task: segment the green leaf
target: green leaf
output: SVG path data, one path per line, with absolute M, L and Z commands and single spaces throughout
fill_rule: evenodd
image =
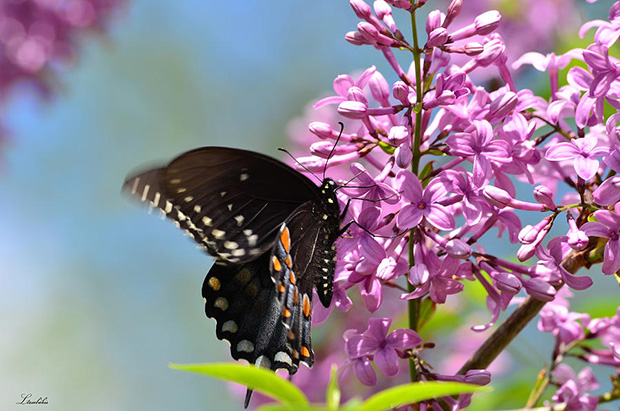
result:
M 387 389 L 372 396 L 362 403 L 358 410 L 361 411 L 377 411 L 388 410 L 405 404 L 414 403 L 434 398 L 478 391 L 484 391 L 489 390 L 489 388 L 468 384 L 452 382 L 420 382 L 402 385 Z
M 340 404 L 341 393 L 338 385 L 337 376 L 337 367 L 334 363 L 331 370 L 331 378 L 327 387 L 326 394 L 327 408 L 330 410 L 337 410 Z
M 208 363 L 206 364 L 188 364 L 184 365 L 174 364 L 169 364 L 170 368 L 198 373 L 224 380 L 238 383 L 249 387 L 279 401 L 288 406 L 294 406 L 299 409 L 304 406 L 308 407 L 308 401 L 302 391 L 289 381 L 277 376 L 273 371 L 258 367 L 232 363 Z
M 433 168 L 434 162 L 435 161 L 429 161 L 429 162 L 425 164 L 422 170 L 419 174 L 418 176 L 420 180 L 421 180 L 425 179 L 428 175 L 434 171 L 434 166 Z
M 420 316 L 418 324 L 419 329 L 422 329 L 427 322 L 432 319 L 433 316 L 436 311 L 436 303 L 427 297 L 422 302 L 420 308 Z
M 381 149 L 386 153 L 390 155 L 394 154 L 396 148 L 384 142 L 379 141 L 378 144 Z
M 258 408 L 257 411 L 330 411 L 330 409 L 323 405 L 290 406 L 275 404 L 267 404 Z M 338 411 L 358 411 L 360 406 L 360 401 L 356 399 L 352 399 L 346 404 L 339 408 L 338 407 Z

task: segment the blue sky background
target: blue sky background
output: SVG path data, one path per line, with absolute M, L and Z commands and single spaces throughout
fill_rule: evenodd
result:
M 214 323 L 205 317 L 200 288 L 212 261 L 170 224 L 161 221 L 119 194 L 122 181 L 129 171 L 152 160 L 168 159 L 185 150 L 204 145 L 225 145 L 252 149 L 276 156 L 278 146 L 286 146 L 286 125 L 310 103 L 330 91 L 334 76 L 377 64 L 384 73 L 390 73 L 378 52 L 369 47 L 353 47 L 342 40 L 345 33 L 355 27 L 357 20 L 346 1 L 315 0 L 311 2 L 249 1 L 231 8 L 226 3 L 195 0 L 168 2 L 136 0 L 112 24 L 108 38 L 87 38 L 76 65 L 64 74 L 58 98 L 45 106 L 27 93 L 18 93 L 5 109 L 12 140 L 3 150 L 0 175 L 0 317 L 0 409 L 13 409 L 22 392 L 49 397 L 45 410 L 185 410 L 238 408 L 241 402 L 226 395 L 226 385 L 205 378 L 168 369 L 166 364 L 229 360 L 228 346 L 214 337 Z

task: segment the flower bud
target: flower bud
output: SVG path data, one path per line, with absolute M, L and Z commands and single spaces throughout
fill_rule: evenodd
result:
M 472 252 L 471 247 L 464 241 L 457 238 L 450 240 L 446 243 L 444 247 L 446 251 L 451 257 L 459 259 L 467 259 L 471 256 Z
M 390 95 L 390 88 L 385 78 L 380 72 L 376 71 L 370 78 L 368 85 L 373 98 L 384 106 L 390 105 L 388 99 Z
M 364 93 L 359 87 L 355 86 L 351 87 L 350 87 L 347 93 L 347 100 L 352 101 L 361 102 L 367 105 L 368 102 L 366 97 Z
M 497 287 L 501 290 L 510 294 L 517 294 L 520 290 L 522 286 L 521 282 L 517 276 L 511 273 L 501 271 L 496 273 L 494 277 L 493 277 L 496 282 Z
M 535 278 L 524 281 L 523 285 L 529 295 L 538 300 L 546 302 L 553 301 L 556 293 L 556 291 L 554 287 L 542 280 Z
M 371 13 L 371 9 L 369 5 L 362 0 L 350 0 L 350 4 L 354 12 L 358 18 L 366 20 L 370 17 Z
M 483 52 L 476 56 L 475 59 L 476 62 L 479 66 L 486 67 L 493 63 L 503 55 L 505 54 L 505 45 L 501 39 L 496 39 L 485 44 Z
M 476 369 L 466 371 L 464 382 L 466 383 L 478 385 L 482 386 L 490 383 L 491 379 L 491 373 L 486 370 Z
M 521 230 L 518 237 L 520 242 L 523 244 L 531 244 L 538 241 L 540 234 L 544 229 L 548 229 L 549 221 L 550 223 L 549 217 L 544 217 L 540 222 L 533 226 L 527 225 Z
M 489 115 L 494 118 L 501 119 L 505 118 L 508 114 L 514 110 L 518 103 L 518 98 L 515 92 L 508 92 L 499 97 L 492 101 L 489 108 Z
M 448 8 L 446 17 L 442 25 L 443 27 L 447 28 L 461 12 L 463 4 L 463 0 L 452 0 Z
M 392 90 L 393 96 L 398 100 L 404 105 L 406 106 L 410 105 L 409 98 L 409 93 L 410 89 L 403 81 L 398 81 L 393 84 Z
M 425 48 L 430 49 L 436 47 L 441 46 L 446 43 L 448 39 L 448 35 L 447 31 L 444 27 L 440 27 L 435 29 L 429 33 L 429 37 Z
M 567 242 L 570 247 L 575 250 L 579 251 L 584 249 L 587 245 L 589 241 L 589 237 L 583 231 L 579 230 L 571 231 L 567 234 Z
M 383 20 L 385 16 L 389 16 L 392 15 L 392 9 L 389 4 L 382 0 L 376 0 L 373 5 L 373 7 L 375 11 L 375 13 L 379 19 Z
M 414 286 L 414 287 L 418 287 L 428 282 L 430 275 L 429 271 L 425 264 L 417 264 L 410 269 L 408 277 L 410 284 Z
M 397 148 L 395 152 L 396 158 L 396 163 L 400 168 L 405 169 L 410 167 L 413 155 L 411 148 L 406 144 L 402 144 Z
M 443 14 L 438 10 L 434 10 L 429 13 L 427 17 L 425 29 L 428 35 L 429 33 L 429 36 L 431 32 L 441 26 L 442 21 L 444 18 Z
M 366 104 L 362 102 L 356 101 L 346 101 L 341 103 L 338 107 L 338 113 L 342 115 L 343 117 L 351 119 L 362 119 L 366 117 L 366 113 L 368 108 Z
M 492 204 L 500 209 L 510 205 L 513 200 L 509 193 L 502 189 L 490 185 L 483 188 L 483 194 L 484 198 Z
M 409 136 L 408 129 L 404 126 L 393 126 L 388 133 L 388 140 L 390 144 L 397 146 L 403 143 Z
M 409 10 L 413 7 L 412 6 L 409 0 L 386 0 L 388 3 L 397 8 L 408 10 Z M 418 1 L 418 6 L 420 6 L 422 2 Z
M 377 28 L 373 25 L 369 23 L 365 22 L 360 22 L 357 26 L 358 30 L 361 34 L 365 40 L 372 44 L 376 44 L 379 40 L 379 32 Z
M 316 121 L 309 124 L 309 131 L 313 134 L 322 139 L 327 139 L 333 137 L 333 131 L 332 127 L 328 124 L 323 122 L 316 122 Z
M 535 253 L 536 247 L 537 244 L 525 244 L 521 246 L 517 252 L 517 256 L 518 260 L 522 262 L 527 260 L 532 257 Z
M 345 34 L 345 40 L 351 44 L 359 46 L 362 45 L 372 44 L 366 40 L 359 31 L 350 31 Z
M 469 56 L 474 56 L 478 55 L 482 53 L 484 49 L 484 47 L 481 43 L 477 42 L 469 42 L 465 44 L 464 49 L 464 53 Z
M 540 185 L 535 188 L 533 193 L 534 197 L 537 202 L 546 206 L 550 210 L 555 210 L 556 207 L 553 201 L 553 192 L 547 187 L 543 185 Z
M 474 23 L 476 29 L 476 33 L 483 36 L 489 34 L 495 30 L 501 21 L 501 17 L 500 13 L 496 10 L 491 10 L 480 15 L 475 18 Z

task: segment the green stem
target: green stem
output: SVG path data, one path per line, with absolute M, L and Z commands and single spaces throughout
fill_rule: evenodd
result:
M 416 89 L 417 105 L 415 109 L 415 128 L 412 148 L 413 150 L 413 157 L 411 167 L 412 172 L 417 175 L 419 171 L 420 158 L 422 112 L 421 106 L 423 89 L 422 86 L 422 74 L 420 62 L 420 51 L 417 33 L 417 27 L 414 0 L 411 0 L 412 8 L 411 15 L 411 19 L 413 43 L 413 50 L 412 50 L 415 67 L 415 83 Z M 410 329 L 417 330 L 419 322 L 420 312 L 420 299 L 414 299 L 409 301 L 408 305 L 409 325 Z M 415 263 L 413 250 L 414 240 L 414 230 L 410 232 L 409 247 L 409 268 L 413 267 Z M 412 382 L 417 381 L 417 375 L 415 363 L 410 359 L 410 377 Z M 411 292 L 415 290 L 414 286 L 408 283 L 408 291 Z

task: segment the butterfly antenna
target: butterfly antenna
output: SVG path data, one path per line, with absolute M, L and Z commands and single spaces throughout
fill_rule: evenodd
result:
M 278 148 L 278 150 L 283 152 L 290 156 L 295 162 L 307 172 L 313 176 L 318 180 L 321 182 L 322 180 L 315 174 L 309 169 L 295 158 L 289 151 L 283 148 Z
M 340 130 L 339 134 L 330 152 L 325 162 L 325 163 L 322 175 L 324 181 L 325 178 L 326 170 L 329 159 L 331 158 L 340 139 L 344 130 L 344 123 L 339 121 L 338 124 L 339 124 L 341 129 Z
M 335 188 L 336 192 L 338 189 L 347 187 L 347 185 L 357 178 L 359 176 L 365 172 L 367 170 L 362 170 L 356 174 L 350 179 L 344 183 Z M 367 188 L 365 187 L 359 186 L 361 187 L 354 187 L 357 188 Z M 367 187 L 370 188 L 371 186 Z

